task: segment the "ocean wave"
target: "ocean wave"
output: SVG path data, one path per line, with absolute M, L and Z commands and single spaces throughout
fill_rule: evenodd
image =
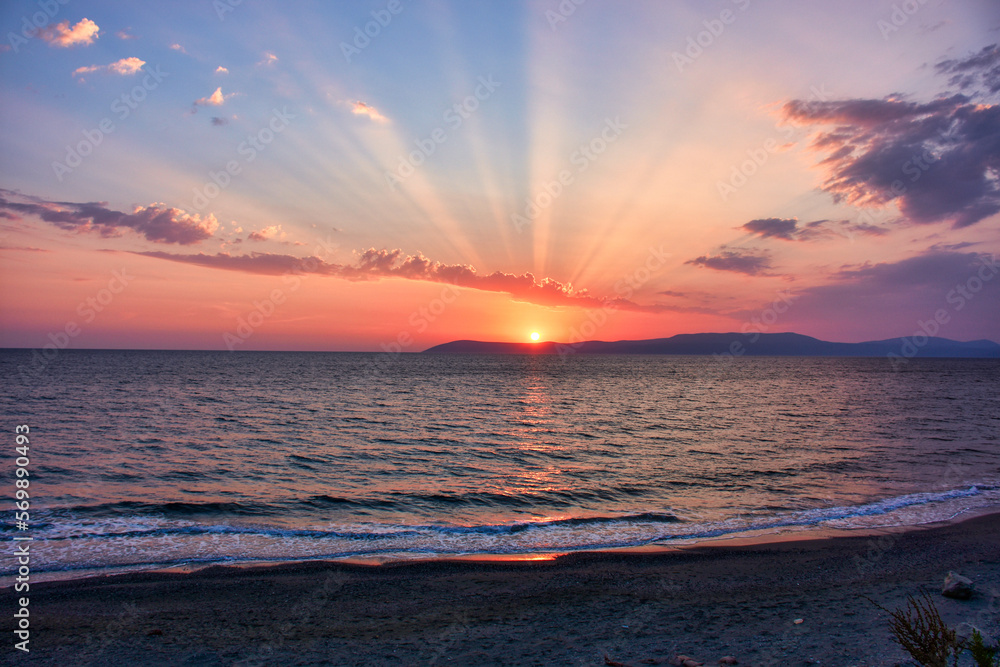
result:
M 397 559 L 420 556 L 499 555 L 562 553 L 698 541 L 751 533 L 770 533 L 815 526 L 858 527 L 857 520 L 909 512 L 889 519 L 882 526 L 947 519 L 959 507 L 949 501 L 980 497 L 984 506 L 998 504 L 997 486 L 980 485 L 937 492 L 911 493 L 856 505 L 769 512 L 762 516 L 760 509 L 747 516 L 737 514 L 717 521 L 704 521 L 667 512 L 640 512 L 618 515 L 573 516 L 492 524 L 459 525 L 446 523 L 356 523 L 340 525 L 296 527 L 239 523 L 235 521 L 199 522 L 195 516 L 185 519 L 127 515 L 94 517 L 64 511 L 47 511 L 43 521 L 33 525 L 33 554 L 37 554 L 37 573 L 52 573 L 91 570 L 107 572 L 125 569 L 223 563 L 285 562 L 366 557 Z M 940 504 L 938 508 L 914 519 L 912 509 Z

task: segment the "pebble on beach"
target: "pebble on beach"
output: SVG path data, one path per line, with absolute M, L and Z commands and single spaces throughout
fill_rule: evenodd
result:
M 678 655 L 671 661 L 671 665 L 678 667 L 703 667 L 703 664 L 688 656 L 682 655 Z
M 971 598 L 974 593 L 972 580 L 955 572 L 951 571 L 946 576 L 942 590 L 942 595 L 949 598 L 965 600 Z

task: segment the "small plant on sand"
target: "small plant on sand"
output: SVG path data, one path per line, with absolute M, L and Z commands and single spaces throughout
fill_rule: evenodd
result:
M 987 647 L 982 636 L 978 630 L 974 630 L 970 641 L 967 642 L 967 647 L 976 664 L 977 667 L 997 667 L 1000 663 L 1000 659 L 998 659 L 998 647 Z
M 948 667 L 948 656 L 953 656 L 953 664 L 957 666 L 959 655 L 964 647 L 957 637 L 956 631 L 945 624 L 931 598 L 924 592 L 921 600 L 907 595 L 907 603 L 904 608 L 891 611 L 872 601 L 875 606 L 890 615 L 890 629 L 894 640 L 917 662 L 925 667 Z

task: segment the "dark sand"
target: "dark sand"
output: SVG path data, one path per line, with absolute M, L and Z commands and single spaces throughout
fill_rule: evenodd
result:
M 604 656 L 628 665 L 665 664 L 678 652 L 714 666 L 721 656 L 734 655 L 741 665 L 907 665 L 904 653 L 890 641 L 886 619 L 864 596 L 891 608 L 901 605 L 908 593 L 930 592 L 949 623 L 971 622 L 997 636 L 1000 624 L 1000 513 L 951 524 L 897 533 L 724 546 L 703 546 L 656 554 L 588 553 L 537 562 L 426 561 L 375 566 L 311 563 L 260 568 L 210 568 L 187 574 L 143 573 L 31 585 L 32 642 L 30 655 L 4 648 L 7 664 L 88 665 L 604 665 Z M 973 578 L 979 593 L 970 601 L 950 600 L 939 595 L 942 582 L 949 569 Z M 4 609 L 13 610 L 12 589 L 6 588 Z

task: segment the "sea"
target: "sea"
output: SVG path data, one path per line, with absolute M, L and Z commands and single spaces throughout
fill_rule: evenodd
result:
M 896 367 L 884 358 L 727 357 L 607 355 L 487 355 L 63 350 L 48 359 L 30 350 L 0 350 L 4 428 L 3 478 L 10 491 L 1 531 L 12 553 L 15 537 L 30 538 L 32 579 L 59 579 L 140 570 L 334 559 L 371 562 L 464 556 L 541 558 L 575 551 L 683 545 L 735 537 L 782 535 L 820 530 L 922 525 L 1000 506 L 1000 360 L 914 358 Z M 28 521 L 18 526 L 13 508 L 17 466 L 28 470 Z M 29 426 L 28 449 L 17 453 L 17 426 Z M 0 575 L 15 574 L 15 558 L 0 563 Z

